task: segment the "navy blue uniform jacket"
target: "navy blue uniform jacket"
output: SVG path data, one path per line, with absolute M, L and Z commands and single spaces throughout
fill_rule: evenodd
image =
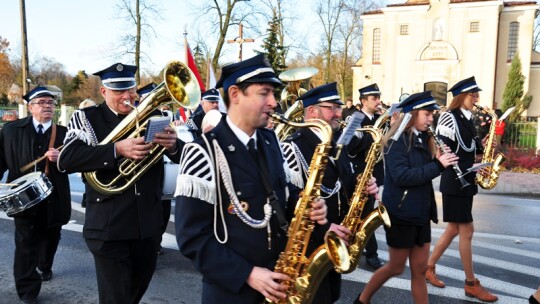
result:
M 286 233 L 280 229 L 275 216 L 271 217 L 272 248 L 268 248 L 268 233 L 266 228 L 258 229 L 248 226 L 235 214 L 229 213 L 227 209 L 231 202 L 220 178 L 222 209 L 229 240 L 223 244 L 218 241 L 214 234 L 214 212 L 217 212 L 217 232 L 220 239 L 224 238 L 224 230 L 219 211 L 213 204 L 193 196 L 183 195 L 176 197 L 175 217 L 177 240 L 181 253 L 192 261 L 197 269 L 203 276 L 203 286 L 202 303 L 262 303 L 265 297 L 245 283 L 254 266 L 264 267 L 272 270 L 286 241 Z M 249 203 L 247 212 L 253 219 L 260 220 L 264 218 L 263 206 L 267 201 L 266 192 L 257 166 L 244 145 L 236 136 L 227 123 L 224 116 L 218 125 L 211 131 L 205 134 L 209 141 L 217 140 L 221 149 L 224 153 L 230 170 L 234 190 L 239 200 Z M 284 160 L 276 137 L 272 131 L 261 128 L 257 130 L 257 143 L 260 153 L 264 153 L 269 174 L 269 181 L 283 209 L 286 209 L 286 192 L 287 182 L 284 167 Z M 182 158 L 180 172 L 191 170 L 191 174 L 185 173 L 188 179 L 197 174 L 195 168 L 202 158 L 190 158 L 186 154 L 190 149 L 192 144 L 200 146 L 208 152 L 208 148 L 202 137 L 185 147 Z M 208 170 L 218 170 L 212 166 Z
M 397 141 L 391 142 L 385 149 L 385 154 L 384 158 L 385 166 L 385 178 L 383 194 L 383 202 L 389 213 L 399 219 L 417 225 L 425 225 L 430 219 L 436 223 L 437 221 L 437 210 L 432 183 L 432 179 L 440 175 L 443 167 L 432 157 L 430 152 L 427 147 L 427 137 L 420 133 L 421 139 L 412 133 L 412 147 L 411 145 L 409 132 L 404 132 Z
M 83 237 L 90 239 L 95 239 L 107 241 L 116 240 L 143 239 L 159 235 L 163 224 L 161 199 L 163 174 L 163 161 L 158 161 L 130 187 L 122 193 L 113 195 L 101 194 L 85 182 L 86 200 L 87 200 L 85 222 L 83 230 Z M 108 182 L 117 174 L 118 160 L 114 156 L 114 143 L 92 146 L 80 139 L 76 139 L 71 143 L 67 141 L 60 160 L 60 165 L 69 172 L 85 172 L 98 171 L 97 175 L 102 182 Z M 104 102 L 98 106 L 82 109 L 93 128 L 96 137 L 99 143 L 123 120 L 116 116 Z M 174 162 L 178 162 L 180 151 L 174 155 L 166 155 Z M 177 140 L 178 148 L 182 149 L 182 142 Z

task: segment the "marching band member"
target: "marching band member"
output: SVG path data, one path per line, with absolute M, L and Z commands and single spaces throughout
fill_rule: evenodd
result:
M 34 166 L 33 171 L 41 171 L 47 176 L 53 186 L 52 193 L 41 202 L 34 206 L 13 215 L 15 227 L 15 241 L 14 270 L 15 285 L 19 298 L 25 303 L 37 303 L 37 298 L 41 288 L 42 282 L 51 280 L 54 257 L 61 237 L 61 227 L 69 221 L 71 213 L 71 199 L 68 175 L 57 170 L 56 164 L 59 151 L 55 148 L 60 146 L 66 134 L 66 128 L 53 123 L 54 108 L 56 104 L 55 97 L 47 88 L 38 86 L 22 97 L 28 102 L 28 109 L 32 116 L 19 119 L 4 126 L 0 133 L 0 180 L 7 169 L 9 171 L 7 182 L 13 181 L 29 172 L 21 172 L 20 168 L 43 155 L 48 156 Z
M 380 116 L 378 112 L 381 105 L 381 92 L 375 83 L 359 89 L 360 95 L 361 112 L 366 116 L 362 121 L 361 128 L 369 125 L 373 126 Z M 354 136 L 347 148 L 348 153 L 355 168 L 355 172 L 359 173 L 363 172 L 366 165 L 365 159 L 373 140 L 370 134 L 365 135 L 361 132 L 361 137 Z M 365 259 L 367 264 L 373 269 L 377 269 L 384 265 L 378 256 L 378 246 L 375 234 L 372 234 L 365 247 Z M 374 166 L 373 175 L 380 185 L 384 180 L 384 166 L 382 160 Z M 373 196 L 370 196 L 364 207 L 362 213 L 362 217 L 368 216 L 374 209 L 375 200 Z
M 163 162 L 157 162 L 123 193 L 107 195 L 99 192 L 86 183 L 86 211 L 83 233 L 86 243 L 94 258 L 100 303 L 138 303 L 143 296 L 153 275 L 156 266 L 158 247 L 161 236 L 161 228 L 163 224 L 161 199 L 163 168 Z M 173 161 L 178 162 L 183 142 L 177 139 L 174 130 L 168 126 L 164 132 L 157 132 L 153 143 L 144 143 L 144 137 L 130 138 L 99 145 L 132 110 L 133 104 L 137 98 L 135 76 L 136 66 L 118 63 L 94 74 L 100 77 L 102 84 L 100 91 L 105 101 L 97 106 L 83 109 L 75 112 L 68 126 L 64 149 L 60 157 L 60 165 L 70 172 L 87 172 L 96 171 L 101 178 L 110 180 L 117 175 L 119 162 L 122 158 L 140 160 L 145 158 L 154 144 L 158 144 L 166 148 L 166 155 Z
M 411 95 L 399 105 L 405 115 L 398 120 L 383 138 L 384 147 L 385 180 L 382 200 L 389 214 L 392 225 L 385 228 L 387 243 L 389 247 L 389 261 L 374 273 L 355 303 L 369 303 L 372 296 L 387 280 L 402 273 L 409 258 L 411 277 L 411 291 L 415 303 L 428 303 L 428 296 L 425 276 L 431 239 L 430 221 L 438 222 L 437 211 L 432 181 L 435 177 L 439 176 L 444 169 L 457 161 L 457 157 L 451 153 L 442 153 L 436 148 L 433 138 L 428 136 L 426 131 L 433 121 L 433 111 L 440 109 L 429 91 Z
M 434 286 L 444 289 L 445 285 L 436 275 L 435 266 L 439 259 L 455 237 L 459 235 L 459 248 L 462 265 L 465 273 L 465 294 L 470 297 L 475 297 L 482 301 L 489 302 L 497 301 L 498 297 L 494 295 L 484 288 L 474 274 L 472 256 L 472 239 L 474 231 L 472 212 L 473 199 L 478 191 L 478 187 L 475 183 L 475 174 L 465 175 L 465 180 L 470 184 L 463 188 L 457 178 L 454 170 L 448 169 L 442 173 L 440 185 L 443 201 L 443 221 L 449 223 L 435 246 L 432 254 L 428 262 L 428 269 L 426 275 L 427 280 Z M 475 161 L 476 153 L 483 154 L 483 143 L 478 137 L 473 121 L 472 112 L 475 105 L 479 100 L 479 93 L 480 89 L 473 76 L 456 83 L 450 90 L 454 98 L 448 107 L 448 111 L 441 114 L 436 131 L 444 143 L 459 156 L 459 167 L 463 173 L 472 167 Z
M 326 229 L 315 230 L 311 237 L 306 256 L 307 256 L 324 242 L 324 234 L 328 231 L 333 231 L 344 240 L 348 242 L 351 233 L 348 228 L 340 225 L 348 210 L 348 201 L 354 190 L 355 182 L 352 163 L 346 153 L 341 153 L 337 161 L 329 160 L 322 180 L 321 193 L 327 204 L 329 225 Z M 314 88 L 297 98 L 302 101 L 304 108 L 304 120 L 319 119 L 329 123 L 335 133 L 340 129 L 341 112 L 343 103 L 340 101 L 335 82 Z M 322 142 L 316 130 L 308 128 L 301 128 L 287 139 L 284 145 L 285 155 L 294 155 L 294 163 L 290 161 L 292 181 L 297 187 L 302 188 L 308 177 L 308 168 L 317 145 Z M 339 299 L 341 286 L 341 275 L 332 269 L 324 279 L 319 288 L 317 294 L 314 298 L 314 303 L 333 303 Z M 377 185 L 372 182 L 368 187 L 368 191 L 371 195 L 377 192 Z M 294 206 L 289 206 L 290 211 L 294 211 Z M 293 167 L 291 164 L 301 164 Z
M 275 301 L 286 297 L 286 286 L 278 282 L 289 279 L 286 275 L 271 271 L 286 243 L 286 212 L 287 186 L 286 165 L 275 134 L 265 128 L 276 105 L 274 89 L 281 84 L 264 55 L 260 54 L 245 61 L 224 66 L 216 88 L 223 87 L 224 99 L 228 111 L 215 128 L 184 148 L 177 182 L 175 219 L 178 245 L 182 254 L 192 260 L 196 268 L 203 276 L 202 303 L 260 303 L 266 298 Z M 311 219 L 321 224 L 326 224 L 326 207 L 323 200 L 316 200 L 312 205 Z
M 190 130 L 195 133 L 193 138 L 199 138 L 203 132 L 204 133 L 210 130 L 216 126 L 207 126 L 206 130 L 203 130 L 202 123 L 206 113 L 212 110 L 218 110 L 220 97 L 219 92 L 214 88 L 201 93 L 201 100 L 200 107 L 189 118 L 186 123 Z

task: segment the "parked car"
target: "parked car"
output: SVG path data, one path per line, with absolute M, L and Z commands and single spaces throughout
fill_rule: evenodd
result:
M 2 115 L 2 120 L 5 122 L 13 121 L 18 119 L 18 111 L 16 110 L 5 110 Z

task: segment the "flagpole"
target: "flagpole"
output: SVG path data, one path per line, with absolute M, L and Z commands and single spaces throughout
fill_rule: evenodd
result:
M 209 89 L 210 89 L 210 59 L 211 58 L 207 57 L 207 66 L 206 83 L 206 88 Z

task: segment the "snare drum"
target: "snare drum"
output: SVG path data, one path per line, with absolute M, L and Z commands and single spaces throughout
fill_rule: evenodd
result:
M 174 195 L 176 187 L 176 182 L 178 173 L 179 165 L 171 161 L 168 157 L 164 156 L 164 178 L 162 192 L 162 200 L 170 199 L 174 198 Z
M 32 172 L 17 179 L 9 183 L 14 185 L 12 186 L 0 186 L 0 209 L 5 212 L 9 217 L 32 207 L 42 201 L 49 196 L 52 191 L 53 187 L 48 178 L 42 172 Z

